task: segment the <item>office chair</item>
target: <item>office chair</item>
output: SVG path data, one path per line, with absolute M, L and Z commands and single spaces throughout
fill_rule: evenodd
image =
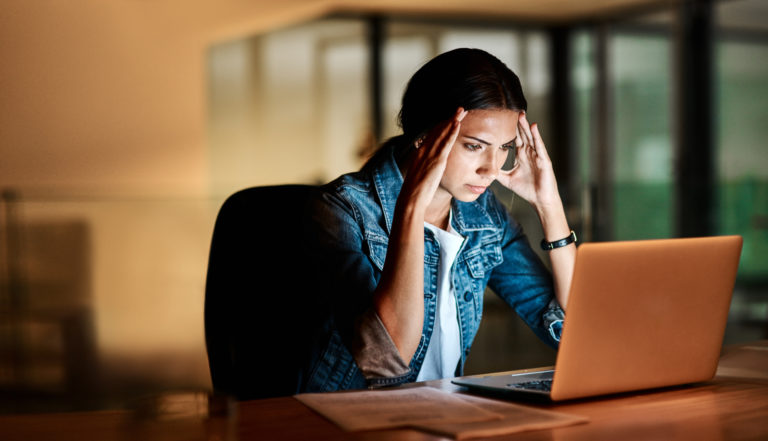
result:
M 284 185 L 250 188 L 239 191 L 229 197 L 219 211 L 212 236 L 205 292 L 204 326 L 209 363 L 214 392 L 233 396 L 241 400 L 296 394 L 301 380 L 300 372 L 309 351 L 311 330 L 318 320 L 310 303 L 311 285 L 301 271 L 307 263 L 303 255 L 303 223 L 305 219 L 305 207 L 315 187 L 304 185 Z

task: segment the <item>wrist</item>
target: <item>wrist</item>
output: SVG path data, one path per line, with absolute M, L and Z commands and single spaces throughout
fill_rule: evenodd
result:
M 543 238 L 540 244 L 541 248 L 545 251 L 550 251 L 555 249 L 564 247 L 573 243 L 577 243 L 577 237 L 574 231 L 572 229 L 569 235 L 563 238 L 552 241 L 548 241 Z
M 536 202 L 532 204 L 534 208 L 540 217 L 549 217 L 553 215 L 557 215 L 561 212 L 564 212 L 563 203 L 558 193 L 545 198 L 538 198 Z
M 537 206 L 536 209 L 546 241 L 553 241 L 561 239 L 567 236 L 571 233 L 571 229 L 568 224 L 563 205 L 561 204 L 543 205 Z
M 392 222 L 390 240 L 390 244 L 397 243 L 401 245 L 414 244 L 421 244 L 423 247 L 423 233 L 426 209 L 418 204 L 405 202 L 404 204 L 399 202 L 396 206 Z
M 396 203 L 394 214 L 395 219 L 402 221 L 418 220 L 423 221 L 426 211 L 427 205 L 426 203 L 422 203 L 417 200 L 411 199 L 405 199 L 399 198 Z

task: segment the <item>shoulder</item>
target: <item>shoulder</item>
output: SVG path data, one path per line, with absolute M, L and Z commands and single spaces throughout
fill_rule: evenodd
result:
M 321 187 L 324 193 L 339 195 L 353 195 L 352 198 L 356 194 L 361 195 L 366 193 L 370 193 L 372 185 L 371 180 L 371 174 L 361 169 L 361 171 L 359 171 L 342 175 Z
M 355 206 L 364 205 L 366 200 L 370 200 L 373 196 L 371 177 L 369 174 L 362 171 L 345 174 L 320 187 L 318 194 L 320 203 L 331 204 L 339 207 L 353 210 Z
M 377 195 L 372 174 L 364 169 L 359 171 L 342 175 L 327 184 L 320 186 L 315 198 L 311 203 L 312 216 L 314 221 L 328 228 L 338 228 L 342 225 L 357 225 L 357 229 L 365 229 L 365 225 L 369 224 L 382 216 L 382 212 Z

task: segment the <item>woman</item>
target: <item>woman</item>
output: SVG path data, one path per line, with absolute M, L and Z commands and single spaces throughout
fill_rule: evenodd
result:
M 568 226 L 549 157 L 537 127 L 525 118 L 526 103 L 518 77 L 495 57 L 478 49 L 458 49 L 435 57 L 414 74 L 405 91 L 399 118 L 403 134 L 387 141 L 359 172 L 342 176 L 325 187 L 312 208 L 311 259 L 319 281 L 317 293 L 324 301 L 325 326 L 315 335 L 313 355 L 299 388 L 304 392 L 381 386 L 460 375 L 481 318 L 483 293 L 487 285 L 511 306 L 543 341 L 557 346 L 575 257 L 575 236 Z M 496 179 L 535 207 L 544 231 L 542 246 L 550 250 L 551 275 L 533 252 L 523 232 L 487 187 Z M 509 154 L 515 154 L 515 164 L 510 170 L 501 169 Z

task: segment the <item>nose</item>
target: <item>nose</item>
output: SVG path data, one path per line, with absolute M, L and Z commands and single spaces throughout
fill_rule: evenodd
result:
M 499 153 L 503 150 L 490 148 L 485 151 L 477 170 L 477 174 L 491 182 L 496 179 L 499 171 L 503 164 L 503 157 Z

